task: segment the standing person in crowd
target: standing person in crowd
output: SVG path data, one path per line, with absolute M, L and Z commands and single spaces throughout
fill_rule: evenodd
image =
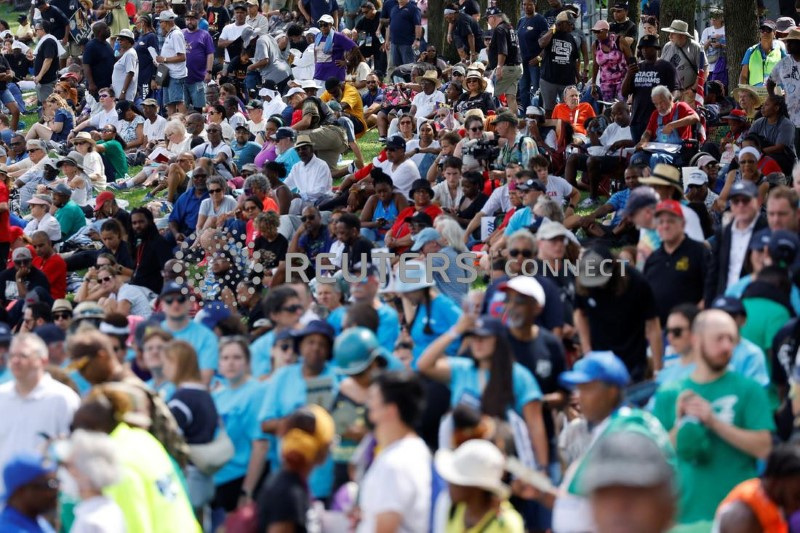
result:
M 538 43 L 543 52 L 540 86 L 542 101 L 547 117 L 550 117 L 556 105 L 556 98 L 562 94 L 565 88 L 578 82 L 580 69 L 579 63 L 580 49 L 572 33 L 574 26 L 573 18 L 568 11 L 562 11 L 556 16 L 554 31 L 548 31 L 539 37 Z
M 334 76 L 343 82 L 346 78 L 345 54 L 351 49 L 357 46 L 353 41 L 338 31 L 333 27 L 334 21 L 332 15 L 326 14 L 319 18 L 318 23 L 321 32 L 316 35 L 314 43 L 314 54 L 315 62 L 314 79 L 324 81 Z
M 487 68 L 495 71 L 495 96 L 505 95 L 508 109 L 516 117 L 518 112 L 517 99 L 518 84 L 522 76 L 522 70 L 519 38 L 514 28 L 510 25 L 508 17 L 497 7 L 490 7 L 486 12 L 488 23 L 492 31 L 492 39 L 488 50 L 489 64 Z
M 795 79 L 795 74 L 800 68 L 800 29 L 794 27 L 783 40 L 788 54 L 777 62 L 765 83 L 769 95 L 775 94 L 775 87 L 779 85 L 783 88 L 788 114 L 795 129 L 794 142 L 795 154 L 800 153 L 800 94 L 798 90 L 800 86 L 800 80 Z
M 205 92 L 205 85 L 212 80 L 213 64 L 215 49 L 214 42 L 208 31 L 198 27 L 199 14 L 194 10 L 190 10 L 185 14 L 186 27 L 183 31 L 186 48 L 186 61 L 187 75 L 185 83 L 185 97 L 186 107 L 198 111 L 203 109 L 206 105 Z
M 523 71 L 519 86 L 520 98 L 519 105 L 521 109 L 527 109 L 531 103 L 531 99 L 539 90 L 541 71 L 541 48 L 538 43 L 538 38 L 548 30 L 547 21 L 542 15 L 536 12 L 536 3 L 532 0 L 523 0 L 523 16 L 519 20 L 516 31 L 519 40 Z
M 86 87 L 91 95 L 97 97 L 100 89 L 112 86 L 112 76 L 115 62 L 113 48 L 109 45 L 108 40 L 111 36 L 111 32 L 105 22 L 99 21 L 92 25 L 93 38 L 86 45 L 82 56 L 84 77 L 87 83 Z
M 705 54 L 702 47 L 693 40 L 693 36 L 688 31 L 688 23 L 675 19 L 669 27 L 660 30 L 669 34 L 669 42 L 662 48 L 661 58 L 674 66 L 677 72 L 677 79 L 680 90 L 693 89 L 697 88 L 698 73 L 707 70 L 707 63 Z
M 126 100 L 130 102 L 136 101 L 138 92 L 139 62 L 138 56 L 133 48 L 136 39 L 132 31 L 128 29 L 124 29 L 116 36 L 120 49 L 120 54 L 113 68 L 111 84 L 120 101 Z
M 39 104 L 42 105 L 53 91 L 57 79 L 57 75 L 59 67 L 60 46 L 58 40 L 52 34 L 52 24 L 47 20 L 41 20 L 35 24 L 36 36 L 39 42 L 37 46 L 34 62 L 34 81 L 36 84 L 36 91 Z
M 699 42 L 703 47 L 707 57 L 710 72 L 709 81 L 720 80 L 726 88 L 728 86 L 727 67 L 727 42 L 724 23 L 724 14 L 722 8 L 712 8 L 709 15 L 711 24 L 702 31 L 701 37 Z
M 419 50 L 423 29 L 421 22 L 421 12 L 416 3 L 408 0 L 396 0 L 385 5 L 381 13 L 383 19 L 383 13 L 388 11 L 388 24 L 384 46 L 384 50 L 389 56 L 389 66 L 395 68 L 406 64 L 415 63 L 414 51 Z
M 165 91 L 164 100 L 170 116 L 175 112 L 186 113 L 185 99 L 186 81 L 188 76 L 186 40 L 183 33 L 175 24 L 176 14 L 170 10 L 165 10 L 160 13 L 158 17 L 160 28 L 165 37 L 160 53 L 155 60 L 157 64 L 166 64 L 169 72 L 169 83 Z
M 741 63 L 741 70 L 738 82 L 741 85 L 748 85 L 752 87 L 764 86 L 769 78 L 773 69 L 781 59 L 786 56 L 787 51 L 780 41 L 775 38 L 775 23 L 770 20 L 765 20 L 759 25 L 760 42 L 747 49 Z

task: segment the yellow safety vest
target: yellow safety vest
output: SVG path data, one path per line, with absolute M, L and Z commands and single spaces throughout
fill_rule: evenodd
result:
M 760 42 L 754 46 L 750 48 L 751 52 L 748 65 L 749 69 L 749 85 L 754 86 L 763 86 L 775 65 L 779 62 L 782 57 L 782 52 L 780 47 L 775 47 L 764 57 Z

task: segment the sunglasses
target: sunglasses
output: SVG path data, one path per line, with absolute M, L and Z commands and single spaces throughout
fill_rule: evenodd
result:
M 671 335 L 675 337 L 681 337 L 683 333 L 686 328 L 682 327 L 676 327 L 674 328 L 666 328 L 665 330 L 667 334 L 667 335 Z
M 402 121 L 398 124 L 401 125 L 412 125 L 412 122 L 410 121 Z
M 320 28 L 324 27 L 328 27 L 332 25 L 329 23 L 324 22 L 320 22 L 319 25 Z
M 316 216 L 314 215 L 311 215 L 307 216 L 302 216 L 301 219 L 302 222 L 309 222 L 315 220 Z
M 40 148 L 31 148 L 27 150 L 30 152 L 42 151 L 42 149 Z
M 102 283 L 106 283 L 112 280 L 114 278 L 109 276 L 108 277 L 100 278 L 98 278 L 98 280 L 102 285 Z
M 250 188 L 245 188 L 243 191 L 245 195 L 251 195 L 253 192 L 254 191 Z
M 176 302 L 180 303 L 181 304 L 185 303 L 187 301 L 187 297 L 184 295 L 179 295 L 177 296 L 168 296 L 163 299 L 164 303 L 167 305 L 171 305 Z
M 208 192 L 211 194 L 221 193 L 222 191 L 222 189 L 220 188 L 217 188 L 213 189 L 208 189 Z
M 705 166 L 710 167 L 717 167 L 720 165 L 716 162 L 710 162 Z
M 761 33 L 772 33 L 773 31 L 771 28 L 763 27 L 761 28 L 760 29 Z
M 745 196 L 738 196 L 730 199 L 731 204 L 736 205 L 741 204 L 745 205 L 750 203 L 752 199 L 752 198 Z
M 484 129 L 484 127 L 480 126 L 482 127 L 474 127 L 470 128 L 470 131 L 474 132 L 483 131 Z
M 14 261 L 14 265 L 19 266 L 29 266 L 32 262 L 32 261 L 28 259 L 24 259 L 22 260 L 18 260 Z
M 192 179 L 207 179 L 207 174 L 204 174 L 200 173 L 202 174 L 194 174 L 192 177 Z
M 107 94 L 100 94 L 99 97 L 101 99 L 108 98 L 111 96 Z
M 10 143 L 10 146 L 22 146 L 26 143 L 20 142 L 14 142 Z
M 303 306 L 298 304 L 295 304 L 284 307 L 283 307 L 279 310 L 284 311 L 290 313 L 295 313 L 299 311 L 303 310 Z
M 523 250 L 517 249 L 512 249 L 510 250 L 509 251 L 509 256 L 515 258 L 521 255 L 522 257 L 527 258 L 531 258 L 533 255 L 533 251 L 528 249 Z
M 55 312 L 57 313 L 53 313 L 53 316 L 54 320 L 64 320 L 71 319 L 73 315 L 69 312 Z
M 460 72 L 456 72 L 451 75 L 454 77 L 460 77 L 464 76 L 464 74 Z

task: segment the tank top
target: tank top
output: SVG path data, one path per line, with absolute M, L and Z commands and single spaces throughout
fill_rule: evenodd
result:
M 388 206 L 384 206 L 383 202 L 378 201 L 372 218 L 374 222 L 383 217 L 387 222 L 387 227 L 381 228 L 377 228 L 377 233 L 382 236 L 391 228 L 391 226 L 397 218 L 399 213 L 396 205 L 396 201 L 392 199 Z
M 609 34 L 610 50 L 607 52 L 603 51 L 602 43 L 598 40 L 595 52 L 595 58 L 600 68 L 600 80 L 604 83 L 613 83 L 623 80 L 627 72 L 627 64 L 625 57 L 618 44 L 618 37 L 614 34 Z

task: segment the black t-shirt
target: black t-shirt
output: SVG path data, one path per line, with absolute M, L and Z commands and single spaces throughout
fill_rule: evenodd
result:
M 125 230 L 131 241 L 134 239 L 134 234 L 131 222 L 131 217 L 129 213 L 123 209 L 118 209 L 116 213 L 113 216 L 116 220 L 120 222 Z M 126 244 L 130 244 L 128 241 Z
M 496 107 L 492 97 L 489 93 L 484 91 L 476 97 L 472 97 L 466 92 L 460 96 L 455 106 L 456 112 L 462 115 L 471 109 L 482 109 L 484 112 L 489 111 L 494 111 Z
M 553 84 L 560 85 L 569 85 L 575 83 L 577 77 L 576 64 L 579 58 L 579 48 L 577 43 L 571 33 L 565 32 L 556 32 L 553 37 L 550 43 L 544 50 L 544 57 L 541 78 Z
M 259 531 L 265 531 L 273 524 L 285 522 L 293 524 L 297 533 L 304 533 L 308 531 L 307 523 L 310 507 L 310 495 L 305 481 L 296 473 L 281 469 L 273 474 L 267 479 L 258 496 L 257 504 L 259 519 Z
M 659 315 L 662 325 L 666 324 L 667 317 L 673 307 L 683 303 L 697 303 L 703 298 L 704 288 L 710 257 L 710 252 L 706 246 L 687 237 L 672 254 L 667 253 L 663 245 L 656 250 L 647 258 L 643 271 L 644 275 L 651 287 L 654 294 Z
M 490 70 L 496 68 L 498 54 L 502 54 L 506 56 L 504 66 L 515 66 L 520 64 L 520 51 L 519 40 L 515 29 L 511 27 L 508 23 L 503 22 L 495 27 L 492 34 L 492 38 L 488 52 L 489 63 L 488 68 Z
M 381 45 L 378 39 L 377 32 L 380 22 L 380 17 L 377 15 L 370 19 L 366 17 L 362 17 L 355 23 L 355 28 L 358 33 L 357 42 L 362 53 L 366 57 L 370 57 L 378 53 Z
M 264 237 L 260 235 L 254 239 L 254 245 L 253 252 L 255 257 L 256 252 L 260 252 L 260 257 L 266 257 L 261 264 L 268 268 L 274 268 L 278 266 L 279 262 L 284 260 L 288 249 L 288 241 L 283 235 L 278 234 L 276 239 L 271 242 Z
M 91 70 L 94 82 L 98 89 L 111 86 L 112 75 L 115 61 L 114 52 L 110 45 L 105 41 L 101 41 L 97 39 L 91 39 L 85 46 L 83 57 L 83 63 L 92 66 Z
M 469 52 L 469 45 L 468 36 L 473 34 L 475 42 L 475 51 L 477 52 L 483 49 L 482 31 L 476 20 L 464 12 L 458 12 L 453 27 L 453 36 L 458 48 L 463 48 Z
M 2 291 L 2 299 L 7 302 L 19 298 L 18 289 L 16 282 L 16 278 L 17 268 L 15 267 L 0 272 L 0 291 Z M 25 281 L 25 285 L 29 294 L 35 287 L 40 287 L 49 293 L 50 288 L 48 279 L 42 271 L 32 266 L 31 265 L 29 274 Z
M 10 65 L 4 56 L 0 54 L 0 73 L 4 73 L 8 71 L 8 70 L 12 70 Z M 4 82 L 0 82 L 0 92 L 5 91 L 7 87 L 8 82 L 2 81 Z
M 209 31 L 216 47 L 221 31 L 231 20 L 230 14 L 224 6 L 214 7 L 207 7 L 207 17 L 209 25 Z M 225 49 L 221 49 L 223 54 Z
M 58 46 L 55 40 L 51 39 L 47 39 L 39 44 L 35 57 L 34 66 L 34 75 L 37 77 L 42 69 L 46 57 L 52 59 L 49 69 L 40 78 L 40 84 L 46 84 L 51 83 L 56 80 L 59 67 Z
M 555 20 L 559 13 L 560 13 L 566 9 L 564 6 L 552 9 L 544 13 L 544 18 L 546 19 L 548 28 L 552 28 L 555 24 Z
M 480 6 L 476 0 L 465 0 L 459 7 L 460 11 L 472 17 L 473 15 L 480 14 Z
M 650 286 L 642 274 L 634 268 L 627 266 L 622 277 L 625 287 L 619 295 L 611 286 L 598 289 L 590 289 L 587 295 L 577 294 L 575 307 L 583 312 L 589 323 L 592 350 L 611 350 L 624 361 L 633 381 L 643 380 L 647 366 L 647 340 L 645 334 L 645 322 L 658 316 L 654 295 Z
M 28 74 L 32 63 L 25 54 L 19 53 L 13 53 L 9 54 L 3 54 L 3 56 L 7 61 L 14 73 L 15 78 L 19 80 L 24 79 Z
M 53 7 L 57 7 L 69 20 L 73 16 L 75 12 L 79 9 L 80 5 L 77 0 L 52 0 L 48 3 Z
M 61 9 L 51 4 L 49 9 L 42 13 L 42 19 L 50 22 L 51 26 L 51 34 L 59 40 L 63 39 L 69 25 L 69 19 Z
M 191 386 L 181 386 L 175 392 L 170 400 L 168 405 L 185 439 L 188 444 L 205 444 L 211 442 L 214 438 L 218 424 L 218 414 L 213 399 L 208 391 L 202 388 Z
M 654 86 L 663 85 L 672 90 L 678 89 L 676 68 L 671 63 L 659 59 L 655 63 L 639 62 L 639 71 L 634 74 L 633 87 L 633 98 L 631 124 L 640 125 L 643 132 L 655 108 L 652 102 L 651 93 Z M 638 142 L 639 138 L 633 140 Z
M 130 284 L 146 287 L 156 293 L 160 292 L 163 285 L 163 281 L 162 271 L 165 264 L 172 256 L 172 249 L 168 242 L 159 234 L 153 239 L 144 241 L 140 243 L 135 243 L 134 248 L 134 271 Z
M 372 262 L 372 255 L 373 243 L 368 239 L 360 235 L 353 243 L 352 245 L 345 245 L 342 255 L 347 254 L 348 266 L 351 271 L 356 271 L 354 267 L 360 263 L 363 264 Z
M 612 22 L 610 25 L 610 32 L 615 34 L 619 36 L 630 37 L 634 39 L 634 42 L 636 42 L 637 32 L 637 28 L 635 24 L 629 19 L 621 23 L 617 22 Z
M 458 217 L 472 220 L 479 210 L 480 211 L 488 200 L 488 196 L 481 192 L 468 206 L 462 209 L 460 204 L 464 204 L 467 199 L 463 196 L 460 202 L 456 213 Z M 474 231 L 479 233 L 479 228 Z
M 558 376 L 566 370 L 566 360 L 563 345 L 559 338 L 544 328 L 539 328 L 539 333 L 535 339 L 528 341 L 517 340 L 511 333 L 507 336 L 510 343 L 511 351 L 514 355 L 515 360 L 530 371 L 535 377 L 543 395 L 565 390 L 558 384 Z M 554 422 L 551 409 L 543 409 L 543 415 L 548 441 L 552 441 L 555 436 Z

